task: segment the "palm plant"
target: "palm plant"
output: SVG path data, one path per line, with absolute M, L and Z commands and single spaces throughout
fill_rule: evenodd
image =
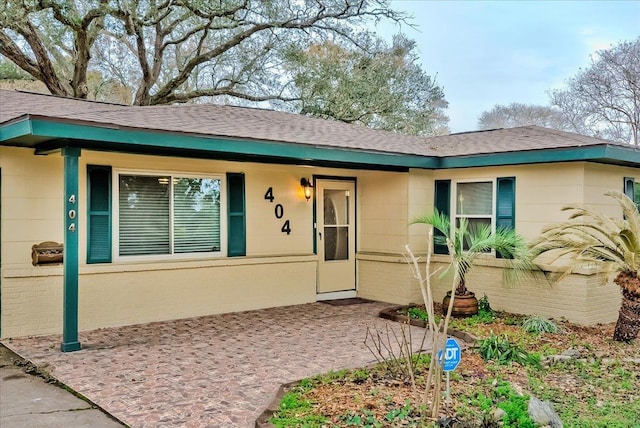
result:
M 415 219 L 412 223 L 420 223 L 430 225 L 440 233 L 434 237 L 436 244 L 444 245 L 448 247 L 452 262 L 449 268 L 453 269 L 459 281 L 454 294 L 460 296 L 471 294 L 466 285 L 467 275 L 478 258 L 492 251 L 500 255 L 505 261 L 505 267 L 503 271 L 507 282 L 512 283 L 527 275 L 532 275 L 538 267 L 533 263 L 529 248 L 524 238 L 512 229 L 499 227 L 493 232 L 490 225 L 484 225 L 477 227 L 472 227 L 465 218 L 460 218 L 458 223 L 452 230 L 449 217 L 435 210 L 432 214 Z
M 609 191 L 604 194 L 617 201 L 623 210 L 624 218 L 613 218 L 590 209 L 570 204 L 562 209 L 572 211 L 568 221 L 548 227 L 531 245 L 535 257 L 547 254 L 551 257 L 548 263 L 562 265 L 564 269 L 558 280 L 573 272 L 584 269 L 594 269 L 604 273 L 620 287 L 622 292 L 622 300 L 613 338 L 617 341 L 630 341 L 637 338 L 640 327 L 640 279 L 637 274 L 640 267 L 640 215 L 637 207 L 632 200 L 621 192 Z

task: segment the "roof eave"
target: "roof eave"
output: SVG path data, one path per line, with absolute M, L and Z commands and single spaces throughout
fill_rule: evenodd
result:
M 448 156 L 439 159 L 438 169 L 444 169 L 478 167 L 531 164 L 544 163 L 587 161 L 637 167 L 640 163 L 640 150 L 633 147 L 625 147 L 615 144 L 604 143 L 599 145 L 563 148 L 554 148 L 474 155 Z
M 0 145 L 14 141 L 18 141 L 28 139 L 33 136 L 33 130 L 31 125 L 32 123 L 28 115 L 24 115 L 11 121 L 1 124 L 0 125 Z
M 64 144 L 92 150 L 197 157 L 218 158 L 228 160 L 277 162 L 340 167 L 394 170 L 406 170 L 410 168 L 433 169 L 437 163 L 437 158 L 396 153 L 378 152 L 315 145 L 209 136 L 148 130 L 129 129 L 111 126 L 97 126 L 65 121 L 54 121 L 39 117 L 25 117 L 18 121 L 14 121 L 0 125 L 0 145 L 8 145 L 34 148 L 38 152 L 47 153 Z
M 640 163 L 640 150 L 611 143 L 565 148 L 556 148 L 440 157 L 398 153 L 380 152 L 316 145 L 210 136 L 195 134 L 125 128 L 110 125 L 53 120 L 40 116 L 24 115 L 0 125 L 0 145 L 5 145 L 35 148 L 36 152 L 45 154 L 64 145 L 69 145 L 92 150 L 232 160 L 373 169 L 395 170 L 420 169 L 444 169 L 559 162 L 588 161 L 637 167 Z

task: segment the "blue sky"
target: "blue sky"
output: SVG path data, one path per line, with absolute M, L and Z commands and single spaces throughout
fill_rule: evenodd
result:
M 375 28 L 379 35 L 390 41 L 392 34 L 402 31 L 410 38 L 417 41 L 422 68 L 430 75 L 437 75 L 437 81 L 444 89 L 449 105 L 448 113 L 452 132 L 470 131 L 477 129 L 477 119 L 483 111 L 491 109 L 495 104 L 509 104 L 513 102 L 532 104 L 548 104 L 547 90 L 563 87 L 565 81 L 590 64 L 590 55 L 596 51 L 640 36 L 640 0 L 613 1 L 421 1 L 391 0 L 391 8 L 414 15 L 412 22 L 419 27 L 415 30 L 405 25 L 399 28 L 387 23 Z

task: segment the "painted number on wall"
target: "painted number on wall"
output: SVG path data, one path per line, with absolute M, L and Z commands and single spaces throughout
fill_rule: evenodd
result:
M 277 219 L 282 219 L 284 216 L 284 209 L 283 205 L 279 203 L 275 205 L 274 214 Z M 269 201 L 269 202 L 273 203 L 275 199 L 273 188 L 269 187 L 265 193 L 264 199 Z M 291 233 L 290 220 L 286 219 L 285 220 L 281 228 L 281 232 L 288 235 Z

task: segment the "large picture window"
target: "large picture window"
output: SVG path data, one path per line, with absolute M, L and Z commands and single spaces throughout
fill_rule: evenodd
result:
M 195 177 L 172 175 L 149 175 L 121 173 L 118 177 L 118 245 L 117 252 L 119 256 L 134 256 L 203 253 L 221 252 L 221 179 L 216 177 Z

